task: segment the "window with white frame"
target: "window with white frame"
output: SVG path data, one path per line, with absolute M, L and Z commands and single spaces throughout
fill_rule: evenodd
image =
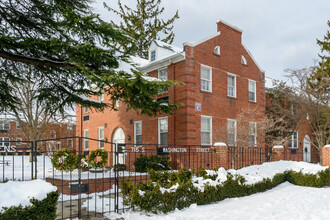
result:
M 248 87 L 248 91 L 249 101 L 256 102 L 256 81 L 250 80 L 247 82 L 249 83 Z
M 72 139 L 68 139 L 67 142 L 67 147 L 69 148 L 73 148 L 73 140 Z
M 16 122 L 16 129 L 21 129 L 21 127 L 19 123 L 20 122 Z
M 251 147 L 255 147 L 257 144 L 257 123 L 255 122 L 249 122 L 249 146 Z
M 138 146 L 142 145 L 142 121 L 136 121 L 138 122 L 134 122 L 134 143 Z
M 16 145 L 21 145 L 22 143 L 22 138 L 17 137 L 16 140 L 16 142 L 17 140 Z
M 0 122 L 0 130 L 10 130 L 10 122 Z
M 152 51 L 151 52 L 150 59 L 151 61 L 155 61 L 156 59 L 156 51 L 154 50 Z
M 291 148 L 298 148 L 298 133 L 299 132 L 296 131 L 292 132 L 292 133 L 290 137 L 289 136 L 289 140 L 288 147 Z
M 212 117 L 210 116 L 201 116 L 201 145 L 211 145 L 212 143 Z
M 228 74 L 227 77 L 227 94 L 229 97 L 233 97 L 236 98 L 236 76 L 231 74 Z
M 104 139 L 104 127 L 99 127 L 98 130 L 98 136 L 99 144 L 99 148 L 104 148 L 104 141 L 103 143 Z
M 163 81 L 169 80 L 168 79 L 168 72 L 167 68 L 163 69 L 162 69 L 158 71 L 158 79 L 162 80 Z M 166 88 L 162 88 L 161 90 L 160 88 L 160 93 L 164 93 L 168 91 L 168 89 Z
M 201 90 L 203 91 L 212 92 L 212 68 L 204 65 L 201 65 Z
M 98 99 L 100 102 L 104 102 L 104 94 L 103 91 L 100 95 L 99 93 Z
M 247 61 L 245 57 L 242 55 L 241 58 L 241 63 L 245 65 L 247 65 Z
M 235 146 L 236 144 L 236 135 L 237 131 L 236 124 L 236 120 L 232 119 L 227 119 L 227 145 L 230 146 Z
M 56 137 L 56 132 L 57 131 L 53 130 L 50 132 L 50 137 L 51 139 L 55 139 Z
M 216 46 L 214 49 L 213 53 L 217 55 L 220 55 L 220 46 Z
M 67 131 L 69 132 L 73 132 L 73 124 L 68 124 L 67 127 Z
M 85 130 L 84 131 L 84 138 L 85 136 L 84 141 L 84 147 L 85 151 L 87 149 L 89 149 L 89 138 L 88 140 L 89 136 L 89 130 L 87 129 Z
M 0 137 L 0 147 L 8 147 L 10 145 L 9 140 L 11 140 L 7 137 Z
M 89 109 L 88 107 L 84 107 L 84 113 L 88 113 Z
M 159 118 L 158 121 L 158 133 L 159 141 L 159 145 L 163 146 L 167 146 L 168 144 L 168 118 L 166 117 L 162 118 Z

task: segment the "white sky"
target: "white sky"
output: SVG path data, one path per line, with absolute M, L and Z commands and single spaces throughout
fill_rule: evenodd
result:
M 165 7 L 164 18 L 171 18 L 178 9 L 180 18 L 175 21 L 174 26 L 175 39 L 173 45 L 181 47 L 183 42 L 190 42 L 197 41 L 216 32 L 216 20 L 221 19 L 234 25 L 243 30 L 242 40 L 251 52 L 258 63 L 266 72 L 266 76 L 277 79 L 283 79 L 284 69 L 289 68 L 301 68 L 310 66 L 314 64 L 314 59 L 318 59 L 319 47 L 316 43 L 316 39 L 323 39 L 328 29 L 327 20 L 330 20 L 330 1 L 328 0 L 263 0 L 163 0 L 161 5 Z M 106 21 L 112 20 L 116 22 L 119 20 L 117 16 L 103 8 L 102 1 L 117 9 L 117 0 L 96 0 L 94 6 L 97 13 Z M 131 7 L 135 5 L 136 0 L 122 0 L 123 3 L 127 4 Z

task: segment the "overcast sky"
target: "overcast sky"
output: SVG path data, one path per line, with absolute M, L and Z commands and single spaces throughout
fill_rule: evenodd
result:
M 165 7 L 163 18 L 171 18 L 178 9 L 180 18 L 174 24 L 175 39 L 173 45 L 182 47 L 183 42 L 190 42 L 197 41 L 216 32 L 216 20 L 221 19 L 238 27 L 243 30 L 242 39 L 243 42 L 251 52 L 257 62 L 266 72 L 266 76 L 277 79 L 283 79 L 284 69 L 289 68 L 301 68 L 313 65 L 314 59 L 318 59 L 319 47 L 316 43 L 316 39 L 322 39 L 328 30 L 327 21 L 330 20 L 330 0 L 218 0 L 163 0 L 161 5 Z M 113 7 L 117 8 L 117 0 L 96 0 L 94 6 L 97 13 L 106 21 L 112 20 L 119 21 L 117 17 L 103 8 L 102 2 L 106 2 Z M 123 3 L 133 6 L 136 0 L 122 0 Z

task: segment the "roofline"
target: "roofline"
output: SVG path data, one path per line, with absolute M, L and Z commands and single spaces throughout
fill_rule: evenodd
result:
M 243 30 L 239 28 L 238 27 L 231 24 L 221 19 L 219 19 L 215 22 L 218 24 L 218 23 L 222 23 L 236 30 L 237 31 L 241 32 L 242 34 Z
M 147 65 L 140 67 L 137 68 L 138 70 L 146 73 L 150 72 L 154 70 L 156 70 L 162 66 L 162 64 L 167 63 L 165 64 L 175 63 L 179 62 L 185 59 L 185 52 L 183 51 L 184 52 L 174 54 L 168 57 L 166 57 L 162 59 L 155 61 Z
M 220 31 L 214 34 L 210 35 L 207 37 L 201 40 L 194 42 L 184 42 L 183 45 L 184 46 L 188 45 L 186 46 L 194 47 L 213 38 L 220 35 Z
M 243 43 L 241 43 L 242 45 L 249 55 L 254 62 L 261 72 L 265 73 L 265 69 L 264 71 L 258 64 L 251 53 Z

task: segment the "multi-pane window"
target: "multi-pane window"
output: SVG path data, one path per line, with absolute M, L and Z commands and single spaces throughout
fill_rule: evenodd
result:
M 257 102 L 256 101 L 256 81 L 249 80 L 248 82 L 249 82 L 248 88 L 249 92 L 249 101 Z
M 249 122 L 249 146 L 252 147 L 256 146 L 257 144 L 257 123 L 255 122 Z
M 21 145 L 22 143 L 22 138 L 16 138 L 16 142 L 17 140 L 16 145 Z
M 236 144 L 236 131 L 237 133 L 236 124 L 236 120 L 232 119 L 227 119 L 227 145 L 230 146 L 235 146 Z
M 99 127 L 98 130 L 98 134 L 99 144 L 99 148 L 104 148 L 104 141 L 103 143 L 104 139 L 104 127 Z
M 20 122 L 16 122 L 16 129 L 20 129 L 21 127 L 19 123 Z
M 151 53 L 150 57 L 151 61 L 155 61 L 156 59 L 156 51 L 154 50 L 155 51 L 151 51 Z
M 89 149 L 89 138 L 88 140 L 89 136 L 89 132 L 87 128 L 85 131 L 84 129 L 84 138 L 85 136 L 84 141 L 84 149 Z
M 0 137 L 0 147 L 8 147 L 10 145 L 9 141 L 10 139 L 6 137 Z
M 210 67 L 204 66 L 206 65 L 201 65 L 201 90 L 204 91 L 212 92 L 212 68 Z
M 289 139 L 288 147 L 291 148 L 298 148 L 298 133 L 299 132 L 296 131 L 292 132 L 292 133 Z
M 55 139 L 56 137 L 56 132 L 57 131 L 53 130 L 50 132 L 50 137 L 51 139 Z
M 234 97 L 235 99 L 236 95 L 236 76 L 234 75 L 227 75 L 227 95 L 230 97 Z
M 163 81 L 169 80 L 168 79 L 168 71 L 166 67 L 165 69 L 159 70 L 158 73 L 158 79 L 162 80 Z M 161 90 L 160 88 L 160 93 L 163 93 L 168 91 L 168 89 L 166 88 L 162 88 Z
M 212 117 L 208 116 L 201 116 L 201 144 L 204 145 L 211 145 L 212 143 Z
M 242 55 L 241 58 L 241 63 L 245 65 L 247 65 L 247 61 L 245 57 Z
M 73 148 L 73 140 L 72 139 L 68 139 L 67 142 L 67 147 L 69 148 Z
M 168 144 L 168 118 L 166 117 L 162 118 L 159 118 L 158 121 L 158 125 L 159 141 L 159 145 L 163 146 L 167 146 Z
M 0 130 L 9 130 L 10 128 L 10 122 L 0 122 Z
M 67 131 L 69 132 L 73 132 L 73 124 L 68 124 L 67 127 Z
M 142 121 L 137 121 L 139 122 L 134 122 L 134 142 L 137 146 L 142 145 Z
M 98 97 L 98 99 L 100 102 L 104 102 L 104 93 L 102 92 Z

